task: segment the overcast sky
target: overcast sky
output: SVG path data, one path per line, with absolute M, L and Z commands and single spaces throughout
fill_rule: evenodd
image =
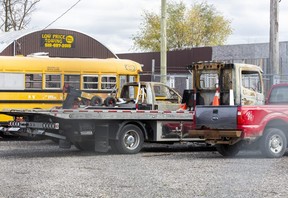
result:
M 81 0 L 78 4 L 62 17 L 50 26 L 49 29 L 56 28 L 67 29 L 81 32 L 91 36 L 103 44 L 115 53 L 131 53 L 133 44 L 131 37 L 138 31 L 143 18 L 143 14 L 144 10 L 160 13 L 161 4 L 161 0 L 106 0 L 102 1 L 88 0 Z M 207 4 L 213 4 L 220 13 L 228 19 L 232 21 L 233 34 L 229 38 L 226 44 L 237 44 L 258 43 L 269 42 L 269 36 L 270 0 L 207 0 Z M 44 28 L 62 14 L 79 0 L 42 0 L 37 5 L 36 10 L 33 14 L 29 28 Z M 280 41 L 288 41 L 288 25 L 284 23 L 288 20 L 288 1 L 280 1 L 279 28 Z M 182 0 L 187 6 L 191 6 L 195 0 Z M 198 3 L 203 1 L 197 0 Z

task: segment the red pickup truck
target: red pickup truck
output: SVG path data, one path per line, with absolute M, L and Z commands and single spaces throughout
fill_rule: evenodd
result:
M 247 144 L 256 144 L 260 149 L 264 156 L 270 158 L 277 158 L 282 157 L 285 152 L 287 147 L 288 131 L 288 84 L 276 84 L 278 85 L 273 85 L 269 92 L 268 96 L 264 105 L 243 106 L 241 105 L 230 106 L 226 105 L 218 106 L 197 106 L 194 119 L 195 123 L 195 130 L 190 130 L 189 137 L 198 137 L 204 139 L 208 143 L 215 144 L 218 152 L 224 156 L 233 157 Z

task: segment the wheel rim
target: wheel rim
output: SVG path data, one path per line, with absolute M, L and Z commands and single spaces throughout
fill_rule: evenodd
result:
M 108 103 L 109 105 L 110 106 L 114 106 L 114 102 L 111 98 L 111 101 L 110 99 Z
M 125 133 L 124 138 L 124 144 L 127 149 L 132 150 L 136 149 L 138 147 L 140 140 L 139 134 L 135 131 L 131 130 L 132 131 L 127 131 L 129 132 Z
M 269 143 L 269 147 L 271 151 L 272 152 L 276 154 L 281 152 L 283 148 L 284 144 L 283 146 L 283 141 L 281 137 L 278 135 L 273 135 L 270 139 Z

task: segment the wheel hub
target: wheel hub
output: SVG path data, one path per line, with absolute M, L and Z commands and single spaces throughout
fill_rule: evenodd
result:
M 140 133 L 142 132 L 138 129 L 138 127 L 131 125 L 133 126 L 129 126 L 130 129 L 126 129 L 121 139 L 121 142 L 119 142 L 119 146 L 123 147 L 124 152 L 122 153 L 131 153 L 131 154 L 135 152 L 135 153 L 139 151 L 140 150 L 143 143 L 142 140 L 143 142 L 142 138 L 143 138 Z
M 280 138 L 281 137 L 276 136 L 272 136 L 274 137 L 271 137 L 270 142 L 270 148 L 272 152 L 277 153 L 278 153 L 282 150 L 283 144 Z
M 126 148 L 132 150 L 138 146 L 139 144 L 139 137 L 135 131 L 130 131 L 126 133 L 124 137 L 124 143 Z
M 126 139 L 126 144 L 129 146 L 133 145 L 135 142 L 135 138 L 131 135 L 129 135 Z

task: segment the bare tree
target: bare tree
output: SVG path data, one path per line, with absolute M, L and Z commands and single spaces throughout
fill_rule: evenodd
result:
M 12 30 L 18 30 L 25 29 L 30 22 L 31 20 L 31 15 L 34 10 L 35 10 L 36 4 L 41 1 L 39 0 L 0 0 L 2 7 L 0 7 L 1 21 L 0 29 L 5 32 L 8 32 Z

